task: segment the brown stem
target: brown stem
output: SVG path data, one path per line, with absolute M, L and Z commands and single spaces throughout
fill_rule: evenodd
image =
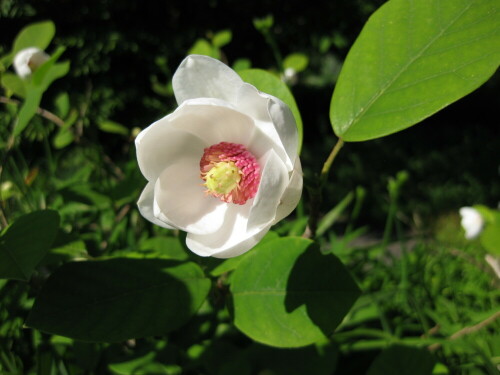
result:
M 64 125 L 64 121 L 59 117 L 53 113 L 49 111 L 39 107 L 36 112 L 39 115 L 52 122 L 58 126 L 61 127 L 65 126 Z M 0 103 L 9 104 L 19 105 L 22 103 L 18 100 L 9 98 L 2 96 L 0 96 Z
M 474 333 L 487 326 L 497 320 L 500 316 L 500 311 L 497 311 L 492 315 L 476 325 L 465 327 L 455 333 L 449 337 L 449 340 L 455 340 L 467 335 Z M 432 351 L 439 349 L 443 345 L 440 343 L 436 343 L 429 346 L 428 349 Z

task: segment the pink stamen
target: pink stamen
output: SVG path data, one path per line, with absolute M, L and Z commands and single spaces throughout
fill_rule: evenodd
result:
M 233 203 L 243 205 L 248 200 L 254 197 L 257 193 L 260 182 L 260 167 L 255 157 L 247 150 L 244 145 L 226 142 L 221 142 L 204 149 L 204 153 L 200 161 L 201 178 L 206 182 L 206 175 L 218 162 L 233 162 L 239 170 L 241 175 L 241 179 L 237 187 L 227 194 L 218 194 L 212 191 L 206 190 L 207 193 L 217 197 L 223 201 L 229 203 Z

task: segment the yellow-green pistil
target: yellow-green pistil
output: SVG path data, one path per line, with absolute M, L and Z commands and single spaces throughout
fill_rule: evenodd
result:
M 205 177 L 205 185 L 210 193 L 223 195 L 228 194 L 238 187 L 238 185 L 241 179 L 241 173 L 239 169 L 234 162 L 230 161 L 217 162 L 206 174 Z

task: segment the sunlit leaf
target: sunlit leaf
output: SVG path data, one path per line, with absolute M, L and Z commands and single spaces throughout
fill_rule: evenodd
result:
M 294 53 L 289 55 L 284 59 L 283 63 L 283 67 L 284 69 L 288 69 L 288 68 L 292 69 L 296 72 L 300 72 L 306 69 L 308 65 L 309 61 L 307 55 L 300 53 Z
M 159 259 L 117 259 L 108 260 L 67 263 L 55 271 L 43 287 L 35 302 L 26 324 L 39 330 L 84 341 L 101 342 L 112 342 L 135 338 L 162 335 L 185 324 L 197 310 L 206 297 L 210 287 L 210 281 L 204 277 L 202 270 L 196 264 Z
M 212 43 L 214 47 L 219 48 L 221 48 L 226 45 L 230 43 L 232 39 L 232 34 L 231 30 L 224 30 L 217 32 L 212 39 Z
M 39 89 L 35 88 L 30 88 L 27 92 L 26 98 L 20 108 L 17 121 L 14 128 L 13 135 L 16 136 L 20 134 L 25 129 L 29 122 L 37 112 L 39 107 L 43 92 Z
M 22 216 L 17 220 L 4 232 L 0 238 L 0 278 L 14 279 L 27 281 L 38 264 L 46 254 L 55 238 L 59 227 L 59 216 L 56 211 L 48 210 L 38 211 Z
M 99 129 L 105 132 L 114 134 L 118 134 L 126 136 L 129 134 L 129 129 L 124 126 L 120 124 L 110 120 L 104 120 L 106 121 L 99 122 L 98 125 Z
M 59 117 L 64 118 L 68 115 L 70 107 L 70 105 L 69 96 L 67 92 L 61 92 L 56 98 L 54 102 L 57 110 L 56 113 Z
M 266 71 L 259 69 L 250 69 L 239 71 L 238 73 L 244 81 L 253 85 L 261 91 L 274 96 L 281 100 L 289 106 L 294 116 L 297 126 L 299 138 L 299 151 L 301 147 L 303 136 L 303 128 L 302 119 L 296 102 L 290 90 L 284 82 L 274 75 Z
M 346 314 L 359 295 L 359 290 L 342 263 L 334 255 L 322 255 L 312 241 L 302 238 L 287 237 L 274 240 L 254 249 L 243 260 L 235 271 L 231 281 L 231 291 L 233 296 L 234 322 L 239 329 L 254 340 L 269 345 L 279 347 L 299 347 L 308 345 L 330 336 Z
M 217 48 L 214 48 L 207 40 L 203 39 L 198 39 L 188 52 L 188 55 L 195 54 L 200 55 L 204 55 L 212 57 L 216 59 L 220 59 L 220 54 Z
M 36 47 L 42 50 L 46 49 L 52 40 L 55 34 L 55 24 L 51 21 L 44 21 L 42 22 L 34 23 L 27 26 L 22 29 L 17 36 L 15 40 L 13 45 L 13 49 L 12 53 L 14 55 L 19 51 L 25 48 L 32 47 Z
M 4 73 L 1 77 L 1 83 L 5 88 L 9 90 L 14 94 L 22 98 L 24 98 L 26 94 L 26 90 L 24 81 L 18 76 L 18 75 L 7 72 L 8 73 Z
M 480 237 L 481 244 L 485 247 L 486 250 L 492 254 L 496 255 L 500 255 L 500 222 L 495 222 L 487 225 Z
M 415 124 L 478 88 L 496 71 L 500 61 L 499 2 L 495 0 L 421 0 L 417 1 L 393 0 L 385 3 L 368 21 L 348 54 L 333 94 L 330 110 L 330 118 L 335 134 L 347 141 L 363 141 L 380 137 L 399 131 Z
M 168 259 L 185 260 L 188 258 L 188 254 L 180 242 L 179 238 L 173 237 L 162 237 L 159 236 L 155 237 L 149 238 L 140 243 L 140 249 L 144 252 L 148 252 L 148 251 L 157 256 Z

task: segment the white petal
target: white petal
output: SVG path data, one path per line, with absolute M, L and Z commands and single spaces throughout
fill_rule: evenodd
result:
M 210 146 L 222 142 L 230 142 L 245 145 L 257 159 L 261 158 L 270 148 L 274 148 L 273 142 L 256 127 L 253 119 L 233 108 L 229 103 L 216 99 L 211 99 L 204 98 L 185 101 L 181 107 L 173 114 L 171 121 L 172 126 L 190 133 L 199 137 Z
M 256 195 L 249 215 L 248 228 L 249 231 L 271 225 L 275 217 L 277 208 L 281 198 L 289 182 L 289 176 L 285 165 L 272 149 L 270 150 L 264 159 L 263 162 L 259 161 L 262 166 L 261 179 L 257 195 Z
M 199 256 L 213 256 L 217 258 L 228 258 L 238 256 L 249 250 L 256 245 L 269 230 L 269 226 L 251 231 L 247 231 L 249 205 L 242 206 L 232 205 L 226 213 L 225 222 L 224 226 L 218 232 L 208 235 L 196 235 L 189 232 L 186 239 L 187 247 Z
M 176 161 L 161 173 L 155 185 L 154 194 L 154 204 L 153 206 L 154 216 L 163 222 L 172 223 L 175 227 L 184 231 L 199 234 L 206 234 L 215 232 L 222 226 L 227 205 L 219 199 L 205 194 L 205 189 L 202 185 L 203 181 L 200 177 L 199 159 L 189 158 L 185 158 Z
M 303 184 L 303 177 L 301 165 L 299 157 L 297 157 L 295 161 L 294 169 L 290 178 L 290 182 L 282 196 L 279 204 L 277 208 L 276 216 L 273 223 L 274 224 L 278 222 L 289 215 L 296 207 L 300 199 L 302 194 Z
M 49 59 L 49 55 L 44 52 L 38 48 L 34 47 L 30 47 L 19 51 L 15 56 L 13 61 L 13 65 L 16 72 L 21 78 L 25 78 L 32 74 L 32 67 L 34 71 L 41 65 Z
M 181 129 L 177 129 L 171 125 L 172 119 L 172 115 L 168 115 L 143 130 L 137 137 L 135 141 L 138 163 L 141 171 L 148 181 L 155 181 L 163 170 L 169 165 L 173 163 L 180 158 L 187 156 L 197 157 L 199 161 L 203 154 L 204 147 L 210 146 L 193 133 L 186 132 Z
M 169 223 L 166 223 L 162 221 L 155 217 L 153 208 L 154 202 L 154 188 L 155 182 L 148 182 L 141 195 L 137 203 L 140 212 L 142 216 L 154 224 L 155 224 L 168 229 L 174 229 L 176 228 Z
M 183 60 L 174 75 L 172 83 L 176 100 L 179 105 L 186 100 L 197 98 L 216 98 L 224 100 L 231 103 L 235 100 L 238 88 L 244 83 L 238 74 L 222 62 L 207 56 L 195 55 L 190 55 Z
M 297 156 L 298 140 L 298 133 L 294 117 L 288 106 L 279 99 L 273 96 L 261 92 L 251 85 L 246 83 L 238 90 L 237 108 L 243 112 L 256 120 L 256 126 L 276 143 L 279 147 L 275 150 L 287 165 L 289 171 L 293 170 L 293 162 Z
M 478 236 L 481 232 L 484 224 L 484 220 L 480 214 L 475 208 L 471 207 L 462 207 L 459 212 L 462 217 L 461 224 L 465 231 L 465 237 L 468 239 L 472 239 Z

